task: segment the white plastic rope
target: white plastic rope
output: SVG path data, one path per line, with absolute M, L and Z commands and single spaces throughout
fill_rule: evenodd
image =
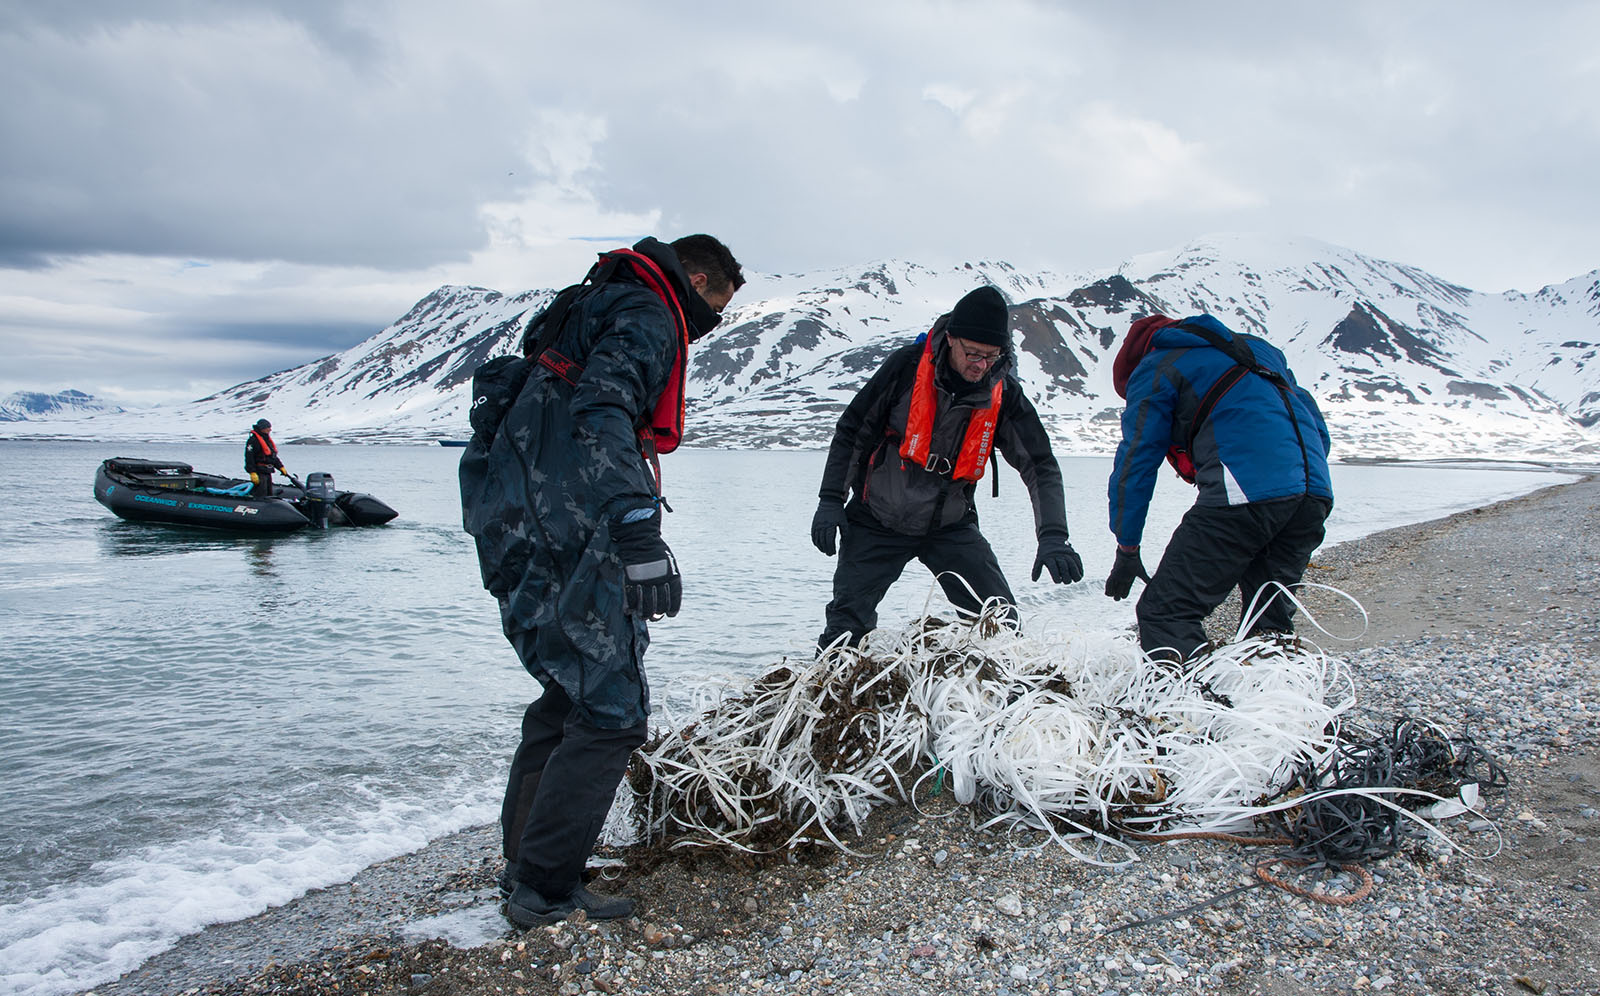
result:
M 886 803 L 913 803 L 933 778 L 988 826 L 1032 826 L 1084 861 L 1116 865 L 1132 858 L 1115 827 L 1151 832 L 1239 830 L 1269 811 L 1299 765 L 1321 766 L 1334 748 L 1341 715 L 1355 705 L 1353 682 L 1343 664 L 1294 636 L 1235 639 L 1179 667 L 1150 660 L 1122 633 L 1021 632 L 1007 622 L 1010 607 L 993 600 L 972 623 L 949 624 L 927 616 L 897 633 L 877 629 L 859 650 L 838 642 L 810 661 L 782 660 L 733 695 L 696 697 L 703 707 L 688 723 L 658 733 L 636 756 L 620 799 L 632 792 L 631 833 L 622 833 L 615 813 L 607 834 L 614 841 L 772 853 L 814 843 L 849 851 L 844 838 L 859 831 L 873 808 Z

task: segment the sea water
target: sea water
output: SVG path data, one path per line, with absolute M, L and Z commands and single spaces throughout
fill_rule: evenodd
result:
M 400 511 L 390 525 L 259 538 L 120 521 L 91 498 L 94 469 L 107 456 L 182 460 L 205 472 L 236 474 L 241 446 L 0 442 L 0 992 L 45 996 L 82 989 L 114 978 L 207 924 L 248 917 L 449 832 L 494 820 L 521 711 L 537 690 L 501 637 L 493 599 L 480 588 L 471 540 L 461 531 L 454 448 L 285 445 L 284 458 L 295 474 L 330 471 L 341 489 L 370 492 Z M 708 681 L 738 681 L 790 655 L 808 655 L 830 593 L 833 562 L 811 547 L 808 531 L 824 454 L 815 452 L 682 451 L 664 458 L 667 538 L 684 572 L 684 611 L 653 626 L 647 669 L 658 705 L 686 701 L 686 690 Z M 1132 624 L 1132 600 L 1112 603 L 1100 590 L 1113 558 L 1104 500 L 1109 458 L 1064 458 L 1069 524 L 1089 577 L 1068 588 L 1031 580 L 1034 524 L 1025 487 L 1005 466 L 998 499 L 978 488 L 981 523 L 1017 595 L 1025 625 L 1124 631 Z M 1568 478 L 1544 472 L 1337 465 L 1329 543 L 1521 494 Z M 913 563 L 879 608 L 885 626 L 948 608 L 926 571 Z M 1145 537 L 1144 562 L 1151 568 L 1194 492 L 1163 473 Z

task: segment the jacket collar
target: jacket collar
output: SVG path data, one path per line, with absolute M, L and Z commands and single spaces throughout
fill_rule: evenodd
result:
M 652 237 L 646 237 L 632 247 L 634 251 L 646 256 L 660 268 L 666 276 L 690 323 L 689 340 L 693 342 L 709 332 L 720 323 L 721 317 L 693 288 L 689 277 L 672 247 Z

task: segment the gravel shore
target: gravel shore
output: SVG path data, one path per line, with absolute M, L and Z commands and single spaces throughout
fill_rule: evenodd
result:
M 1307 578 L 1354 594 L 1368 611 L 1368 629 L 1348 643 L 1301 629 L 1352 666 L 1363 717 L 1380 729 L 1401 712 L 1468 733 L 1507 768 L 1511 787 L 1494 821 L 1462 817 L 1442 824 L 1459 850 L 1414 833 L 1399 854 L 1368 866 L 1376 885 L 1365 899 L 1341 906 L 1262 886 L 1253 871 L 1263 849 L 1209 840 L 1139 845 L 1140 863 L 1111 871 L 1078 862 L 1036 835 L 979 832 L 947 795 L 877 812 L 853 855 L 809 863 L 679 859 L 650 868 L 625 867 L 607 888 L 638 900 L 639 919 L 515 931 L 496 912 L 499 831 L 487 826 L 458 834 L 248 921 L 211 928 L 97 992 L 103 996 L 365 992 L 452 996 L 483 993 L 814 993 L 889 996 L 930 993 L 1223 994 L 1390 992 L 1600 994 L 1600 628 L 1595 619 L 1600 580 L 1600 480 L 1593 477 L 1434 522 L 1387 531 L 1319 552 Z M 1326 593 L 1312 593 L 1306 606 L 1337 637 L 1358 632 L 1361 618 Z M 1332 895 L 1356 888 L 1353 875 L 1326 883 Z M 1230 611 L 1220 610 L 1212 626 L 1225 630 Z

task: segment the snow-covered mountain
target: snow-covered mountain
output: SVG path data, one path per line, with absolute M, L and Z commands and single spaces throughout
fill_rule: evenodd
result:
M 124 410 L 107 401 L 77 390 L 68 389 L 54 393 L 32 392 L 15 392 L 0 400 L 0 422 L 13 422 L 108 412 L 115 413 Z
M 1064 453 L 1105 453 L 1115 448 L 1121 404 L 1111 388 L 1111 360 L 1131 319 L 1156 310 L 1176 317 L 1206 311 L 1238 330 L 1259 334 L 1283 348 L 1300 382 L 1316 395 L 1330 422 L 1336 457 L 1589 459 L 1600 452 L 1600 270 L 1532 294 L 1475 292 L 1416 269 L 1320 242 L 1222 234 L 1079 276 L 1023 271 L 1003 262 L 977 262 L 942 270 L 902 261 L 790 275 L 753 275 L 718 330 L 693 348 L 688 444 L 723 447 L 808 447 L 825 445 L 838 413 L 888 353 L 920 332 L 967 291 L 986 282 L 1001 288 L 1011 302 L 1021 378 Z M 47 423 L 47 431 L 28 433 L 126 439 L 234 438 L 257 416 L 271 417 L 282 440 L 416 441 L 466 435 L 471 372 L 487 358 L 515 349 L 522 324 L 553 296 L 550 288 L 507 295 L 481 288 L 446 286 L 425 297 L 395 323 L 350 350 L 180 406 Z

